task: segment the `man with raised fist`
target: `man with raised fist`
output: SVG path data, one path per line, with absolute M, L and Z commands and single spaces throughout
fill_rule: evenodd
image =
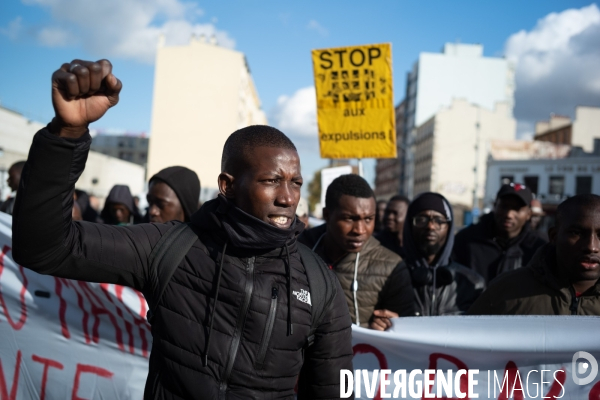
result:
M 84 169 L 91 141 L 87 127 L 118 102 L 122 84 L 113 74 L 111 64 L 106 60 L 95 62 L 76 60 L 62 65 L 52 76 L 52 100 L 56 115 L 50 124 L 35 135 L 18 191 L 13 224 L 13 253 L 15 261 L 37 272 L 72 279 L 128 285 L 142 292 L 150 305 L 153 343 L 144 399 L 202 399 L 293 398 L 298 377 L 299 398 L 320 399 L 340 397 L 340 369 L 352 370 L 351 323 L 344 295 L 335 277 L 316 256 L 296 241 L 305 226 L 295 217 L 302 181 L 299 157 L 293 143 L 281 132 L 269 126 L 250 126 L 232 133 L 223 148 L 222 171 L 218 178 L 220 195 L 192 215 L 189 223 L 175 222 L 117 226 L 71 220 L 74 185 Z

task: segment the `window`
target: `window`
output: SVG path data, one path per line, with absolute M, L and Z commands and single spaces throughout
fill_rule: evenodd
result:
M 550 176 L 549 181 L 549 194 L 554 195 L 556 195 L 562 197 L 564 193 L 564 176 Z
M 526 187 L 530 189 L 532 193 L 534 193 L 537 197 L 538 191 L 538 183 L 539 179 L 538 176 L 525 176 L 524 179 L 524 183 Z
M 502 176 L 501 179 L 501 185 L 509 184 L 513 182 L 514 180 L 514 176 Z
M 577 176 L 576 179 L 576 193 L 577 195 L 582 194 L 588 194 L 592 193 L 592 176 Z

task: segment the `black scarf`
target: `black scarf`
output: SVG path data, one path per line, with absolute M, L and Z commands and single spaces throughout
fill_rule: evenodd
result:
M 238 249 L 265 251 L 295 244 L 297 236 L 304 230 L 304 225 L 297 217 L 288 229 L 277 228 L 243 211 L 223 196 L 219 195 L 217 199 L 206 202 L 199 211 L 192 216 L 192 223 L 200 229 L 209 233 L 217 235 Z

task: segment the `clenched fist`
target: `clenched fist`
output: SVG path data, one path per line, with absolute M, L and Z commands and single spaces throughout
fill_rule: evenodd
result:
M 55 115 L 49 127 L 51 133 L 67 138 L 80 138 L 87 130 L 89 124 L 101 118 L 109 108 L 117 104 L 119 99 L 119 94 L 122 88 L 122 83 L 112 73 L 112 64 L 107 60 L 102 60 L 95 62 L 79 60 L 73 60 L 72 62 L 63 64 L 52 76 L 52 99 Z

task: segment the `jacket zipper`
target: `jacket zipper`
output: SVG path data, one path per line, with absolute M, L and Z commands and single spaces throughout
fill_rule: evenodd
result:
M 578 307 L 579 299 L 576 295 L 575 291 L 571 286 L 570 290 L 572 298 L 570 307 L 571 315 L 577 315 L 577 311 Z
M 276 287 L 272 287 L 272 292 L 270 308 L 265 329 L 263 333 L 261 344 L 258 354 L 256 362 L 256 369 L 262 369 L 264 365 L 264 361 L 266 354 L 267 349 L 270 339 L 274 325 L 275 317 L 277 308 L 278 296 L 278 290 Z
M 250 257 L 248 261 L 246 269 L 246 279 L 244 291 L 245 295 L 243 303 L 239 313 L 232 341 L 230 346 L 228 362 L 220 383 L 220 398 L 225 400 L 228 383 L 239 346 L 243 329 L 253 290 L 254 276 L 254 267 L 255 257 Z

